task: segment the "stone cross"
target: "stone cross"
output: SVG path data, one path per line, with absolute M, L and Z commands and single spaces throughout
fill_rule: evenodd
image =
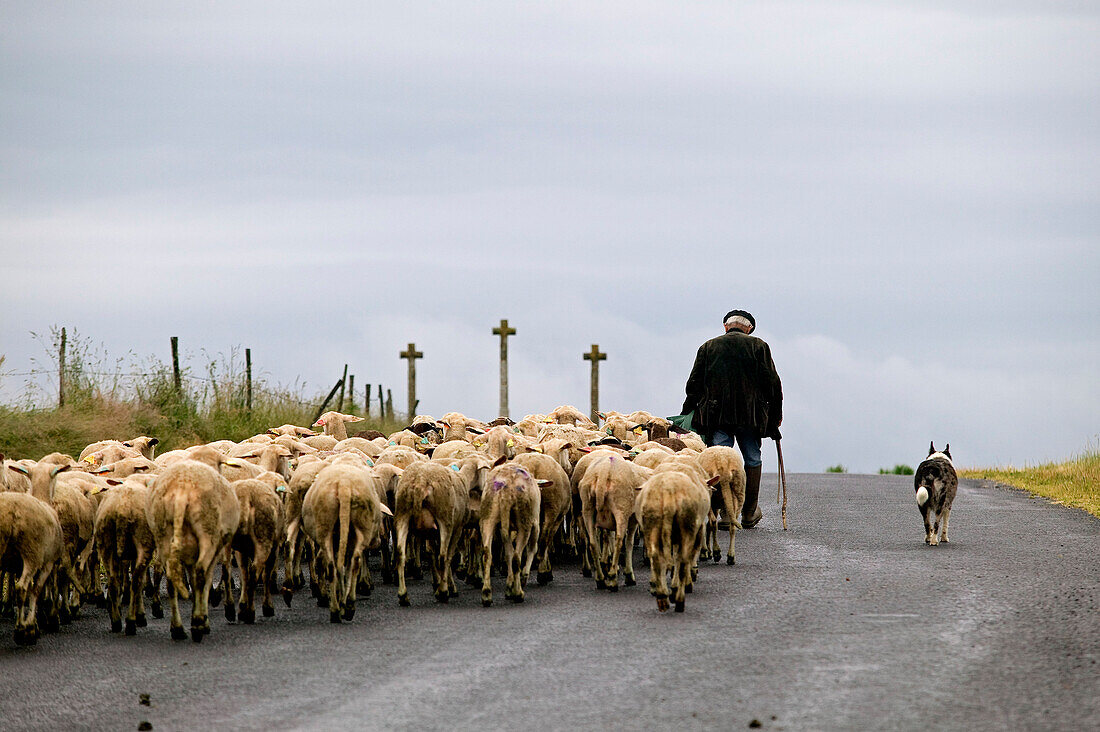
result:
M 508 393 L 507 348 L 507 337 L 516 334 L 516 329 L 509 327 L 507 319 L 502 319 L 499 327 L 492 328 L 492 334 L 500 336 L 500 410 L 498 416 L 505 417 L 509 417 Z
M 418 402 L 416 398 L 416 387 L 415 360 L 423 357 L 423 353 L 416 350 L 415 344 L 410 342 L 407 350 L 400 353 L 400 357 L 408 360 L 408 412 L 407 417 L 410 422 L 415 415 L 416 406 Z
M 607 354 L 600 352 L 597 344 L 592 344 L 591 351 L 583 354 L 583 359 L 592 361 L 591 368 L 590 397 L 591 401 L 591 410 L 590 417 L 595 424 L 599 424 L 598 387 L 598 362 L 607 359 Z

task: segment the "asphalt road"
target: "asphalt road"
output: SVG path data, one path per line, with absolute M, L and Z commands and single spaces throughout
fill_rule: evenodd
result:
M 154 620 L 134 638 L 110 634 L 105 610 L 94 609 L 30 649 L 15 648 L 10 620 L 0 624 L 0 729 L 135 729 L 145 720 L 155 729 L 452 729 L 489 728 L 748 729 L 755 719 L 762 729 L 1100 729 L 1100 520 L 1019 492 L 963 481 L 952 514 L 952 544 L 927 548 L 908 476 L 790 475 L 790 531 L 780 530 L 778 509 L 769 502 L 760 528 L 738 533 L 738 566 L 705 565 L 684 614 L 659 614 L 647 590 L 648 571 L 637 561 L 639 585 L 613 594 L 597 590 L 575 565 L 556 568 L 553 585 L 529 588 L 525 605 L 504 603 L 502 582 L 494 577 L 497 605 L 482 609 L 477 591 L 464 588 L 448 607 L 434 604 L 426 580 L 410 585 L 412 608 L 400 608 L 391 586 L 360 602 L 354 622 L 335 626 L 305 593 L 252 626 L 229 623 L 215 610 L 212 633 L 200 644 L 170 641 L 167 619 Z M 765 476 L 766 492 L 774 489 L 774 476 Z

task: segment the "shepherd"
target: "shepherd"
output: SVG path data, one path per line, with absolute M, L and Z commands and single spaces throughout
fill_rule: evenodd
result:
M 763 438 L 781 439 L 779 428 L 782 423 L 782 395 L 781 382 L 773 362 L 769 345 L 763 340 L 751 335 L 756 327 L 755 318 L 745 310 L 732 310 L 723 317 L 724 334 L 709 340 L 699 347 L 693 368 L 686 384 L 686 398 L 681 413 L 685 415 L 692 413 L 692 429 L 703 436 L 708 445 L 734 446 L 735 442 L 743 457 L 746 471 L 746 491 L 741 520 L 742 528 L 754 528 L 762 518 L 759 497 L 762 468 L 761 445 Z

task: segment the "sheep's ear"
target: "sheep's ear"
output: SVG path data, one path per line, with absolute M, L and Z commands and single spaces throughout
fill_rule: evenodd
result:
M 720 477 L 718 476 L 712 476 L 707 482 L 708 486 L 713 486 L 719 483 L 720 481 Z
M 234 458 L 230 458 L 223 461 L 223 465 L 234 467 L 242 467 L 242 463 L 238 460 Z
M 381 512 L 385 515 L 392 517 L 394 515 L 385 502 L 379 502 Z
M 322 426 L 322 428 L 325 424 L 325 420 L 323 419 L 319 419 L 312 425 L 315 426 Z
M 155 446 L 159 444 L 159 439 L 154 437 L 155 438 L 150 438 L 149 445 L 151 446 Z
M 536 481 L 537 485 L 541 488 L 549 487 L 554 482 L 550 480 L 540 479 Z
M 106 479 L 106 481 L 109 485 L 113 486 L 117 486 L 122 484 L 124 482 L 116 479 Z
M 507 461 L 507 457 L 502 455 L 502 456 L 497 459 L 493 464 L 494 467 L 502 465 Z
M 364 418 L 360 416 L 349 415 L 346 416 L 344 421 L 349 422 L 355 422 L 364 421 Z
M 123 446 L 128 447 L 133 447 L 133 444 L 130 442 L 122 442 Z
M 139 472 L 146 471 L 150 470 L 150 466 L 146 465 L 139 465 L 134 467 L 134 472 Z
M 19 473 L 29 477 L 29 472 L 26 468 L 21 465 L 15 464 L 9 464 L 8 467 L 12 470 Z
M 59 473 L 66 471 L 70 469 L 70 465 L 61 465 L 54 468 L 51 472 L 51 477 L 55 477 Z

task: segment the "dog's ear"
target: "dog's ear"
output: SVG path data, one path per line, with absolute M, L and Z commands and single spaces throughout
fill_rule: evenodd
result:
M 934 443 L 930 441 L 930 446 L 928 455 L 931 455 L 937 451 L 934 447 Z
M 949 450 L 950 446 L 951 445 L 947 444 L 944 449 L 943 452 L 949 459 L 951 459 L 950 448 Z

